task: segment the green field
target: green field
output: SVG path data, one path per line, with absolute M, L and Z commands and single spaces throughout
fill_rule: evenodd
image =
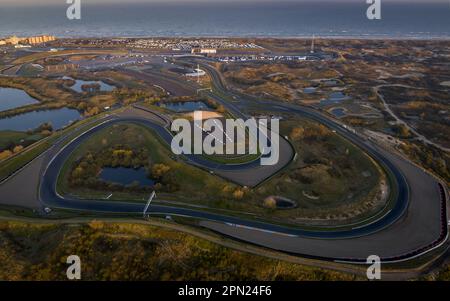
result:
M 173 183 L 177 184 L 177 189 L 171 193 L 170 198 L 188 202 L 197 202 L 197 200 L 191 200 L 194 196 L 204 204 L 216 205 L 221 202 L 212 198 L 220 193 L 220 191 L 227 183 L 220 178 L 210 175 L 206 172 L 183 163 L 171 159 L 171 153 L 151 131 L 137 124 L 128 123 L 115 125 L 104 129 L 94 135 L 74 152 L 64 166 L 58 181 L 58 189 L 63 193 L 69 193 L 88 197 L 93 195 L 98 195 L 99 191 L 91 191 L 94 189 L 84 189 L 81 187 L 70 187 L 68 181 L 69 174 L 78 161 L 89 152 L 95 154 L 106 148 L 120 146 L 127 146 L 134 150 L 144 148 L 149 153 L 149 157 L 148 161 L 149 165 L 160 164 L 164 164 L 170 167 L 172 179 Z M 122 191 L 115 191 L 112 199 L 120 199 L 125 198 L 131 200 L 141 200 L 149 195 L 145 192 L 129 193 Z M 103 191 L 99 194 L 107 195 L 110 191 Z
M 59 138 L 67 136 L 66 143 L 72 136 L 72 138 L 77 135 L 79 130 L 84 126 L 91 124 L 95 124 L 100 117 L 104 116 L 101 114 L 96 116 L 82 120 L 63 130 L 59 131 L 48 137 L 40 140 L 26 148 L 20 153 L 1 162 L 0 167 L 0 181 L 6 178 L 21 168 L 47 150 Z M 23 135 L 27 135 L 29 139 L 34 139 L 41 135 L 32 135 L 28 136 L 26 133 L 20 132 L 12 132 L 6 131 L 0 133 L 0 140 L 7 141 L 13 138 L 19 138 Z
M 76 254 L 83 259 L 83 280 L 120 280 L 124 281 L 135 280 L 204 280 L 242 281 L 247 280 L 273 281 L 278 280 L 354 280 L 359 278 L 351 275 L 263 257 L 266 253 L 273 254 L 258 248 L 260 256 L 222 246 L 207 240 L 220 241 L 224 240 L 211 235 L 201 238 L 189 233 L 189 230 L 167 229 L 167 224 L 159 222 L 166 227 L 125 223 L 110 223 L 98 221 L 93 221 L 88 224 L 63 224 L 12 222 L 0 222 L 0 239 L 2 243 L 0 250 L 0 258 L 3 267 L 0 271 L 0 280 L 67 280 L 66 274 L 67 266 L 65 262 L 68 254 Z
M 11 144 L 13 143 L 17 143 L 24 139 L 28 138 L 28 136 L 25 132 L 7 131 L 0 131 L 0 150 L 2 150 L 6 148 Z
M 50 147 L 52 145 L 48 141 L 44 141 L 38 145 L 34 146 L 28 150 L 2 162 L 0 168 L 0 179 L 4 179 L 6 178 L 24 166 L 37 157 Z

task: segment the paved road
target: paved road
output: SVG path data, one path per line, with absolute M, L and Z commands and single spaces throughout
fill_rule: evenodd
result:
M 133 70 L 129 68 L 122 68 L 121 70 L 127 74 L 140 80 L 142 80 L 151 85 L 156 85 L 162 87 L 173 96 L 181 96 L 194 95 L 196 91 L 187 88 L 179 82 L 166 80 L 162 78 L 157 75 L 153 74 L 151 70 L 141 71 Z

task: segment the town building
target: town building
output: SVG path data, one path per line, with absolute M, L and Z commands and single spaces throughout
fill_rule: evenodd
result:
M 215 54 L 217 53 L 217 49 L 213 48 L 192 48 L 191 53 L 194 54 Z
M 11 36 L 7 38 L 0 40 L 0 45 L 4 45 L 6 44 L 13 45 L 26 44 L 33 45 L 40 44 L 56 40 L 56 37 L 52 36 L 43 35 L 41 36 L 26 37 L 22 38 L 15 36 Z
M 50 36 L 44 35 L 42 36 L 38 36 L 26 38 L 24 41 L 26 44 L 30 44 L 32 45 L 36 44 L 40 44 L 56 40 L 57 39 L 53 36 Z

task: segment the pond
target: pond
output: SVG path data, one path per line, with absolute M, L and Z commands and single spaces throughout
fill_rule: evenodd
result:
M 200 101 L 190 101 L 188 102 L 174 102 L 162 103 L 158 103 L 158 106 L 169 109 L 169 110 L 180 113 L 181 112 L 203 111 L 207 111 L 212 109 L 204 103 Z
M 314 87 L 306 87 L 308 88 L 304 88 L 303 93 L 308 94 L 312 94 L 316 92 L 316 88 Z
M 16 108 L 27 105 L 38 103 L 39 101 L 35 99 L 29 95 L 24 91 L 19 89 L 9 88 L 0 88 L 0 112 Z
M 289 209 L 294 208 L 296 207 L 296 203 L 292 201 L 286 199 L 280 198 L 276 198 L 276 207 L 280 209 Z
M 111 91 L 115 89 L 115 86 L 110 85 L 105 83 L 102 81 L 88 81 L 76 79 L 74 79 L 70 77 L 64 77 L 61 79 L 70 80 L 74 80 L 75 82 L 75 84 L 70 88 L 78 93 L 82 93 L 84 92 L 82 88 L 83 85 L 89 85 L 96 84 L 100 85 L 100 91 L 110 92 Z
M 109 167 L 105 167 L 107 168 L 103 168 L 100 174 L 100 179 L 103 181 L 118 184 L 125 186 L 130 185 L 134 183 L 139 183 L 139 186 L 155 186 L 155 181 L 147 177 L 147 172 L 145 168 L 137 168 L 139 169 L 120 167 L 115 168 Z
M 346 112 L 344 108 L 333 108 L 330 112 L 336 117 L 342 117 L 346 115 Z
M 350 99 L 350 98 L 343 93 L 339 91 L 340 92 L 333 92 L 329 95 L 328 99 L 321 100 L 320 103 L 321 105 L 326 106 L 330 105 L 337 104 L 341 103 L 342 101 Z
M 336 80 L 327 80 L 323 81 L 323 84 L 326 86 L 334 86 L 338 84 L 338 81 Z
M 7 118 L 0 119 L 0 130 L 25 131 L 32 129 L 35 129 L 44 123 L 51 123 L 54 130 L 57 130 L 72 123 L 82 118 L 81 114 L 77 110 L 65 108 L 53 110 L 35 111 L 26 113 Z
M 283 197 L 277 196 L 268 196 L 264 201 L 264 206 L 268 208 L 275 209 L 292 209 L 297 207 L 297 203 L 294 201 Z

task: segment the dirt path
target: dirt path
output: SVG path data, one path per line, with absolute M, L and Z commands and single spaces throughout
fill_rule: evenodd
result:
M 384 106 L 386 111 L 395 119 L 397 123 L 402 125 L 406 127 L 410 132 L 417 136 L 419 140 L 425 143 L 433 146 L 441 150 L 446 152 L 450 152 L 450 148 L 447 148 L 436 143 L 430 140 L 421 134 L 416 131 L 415 129 L 410 126 L 403 120 L 396 115 L 392 110 L 389 105 L 386 101 L 382 93 L 380 93 L 380 89 L 384 87 L 399 87 L 411 89 L 421 89 L 419 88 L 413 87 L 405 85 L 395 84 L 386 84 L 384 85 L 380 85 L 373 88 L 375 92 L 382 102 Z

